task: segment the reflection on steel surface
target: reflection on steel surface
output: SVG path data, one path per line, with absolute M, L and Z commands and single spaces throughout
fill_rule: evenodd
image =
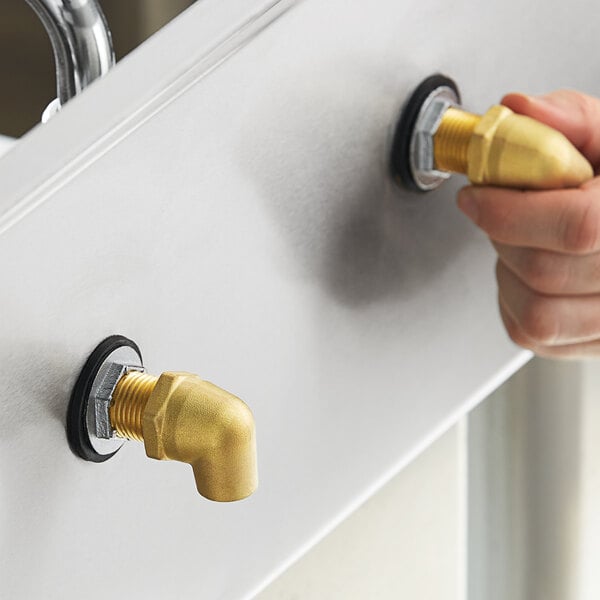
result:
M 26 0 L 40 18 L 50 38 L 54 52 L 56 67 L 58 108 L 79 93 L 93 81 L 107 73 L 115 61 L 110 31 L 103 13 L 95 0 Z

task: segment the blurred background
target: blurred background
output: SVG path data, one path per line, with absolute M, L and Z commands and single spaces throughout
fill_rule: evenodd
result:
M 1 0 L 0 5 L 0 79 L 3 83 L 4 93 L 0 95 L 0 133 L 18 138 L 39 122 L 44 109 L 56 96 L 56 85 L 53 55 L 49 39 L 40 21 L 25 0 Z M 124 56 L 180 13 L 191 5 L 196 0 L 99 0 L 111 28 L 117 60 Z

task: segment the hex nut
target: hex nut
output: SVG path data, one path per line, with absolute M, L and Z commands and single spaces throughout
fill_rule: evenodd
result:
M 457 105 L 459 99 L 454 90 L 443 85 L 432 92 L 423 104 L 416 122 L 410 144 L 410 165 L 414 180 L 418 187 L 424 191 L 435 189 L 450 177 L 449 173 L 435 169 L 434 150 L 434 137 L 440 125 L 443 116 L 447 109 Z
M 482 116 L 473 133 L 468 150 L 468 170 L 467 175 L 470 181 L 475 184 L 482 184 L 487 182 L 486 168 L 489 164 L 492 142 L 498 128 L 504 119 L 514 114 L 511 110 L 504 106 L 496 105 L 491 108 Z

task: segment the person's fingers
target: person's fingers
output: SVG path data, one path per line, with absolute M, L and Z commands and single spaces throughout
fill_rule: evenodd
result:
M 596 253 L 585 256 L 573 256 L 550 251 L 532 248 L 512 246 L 493 242 L 495 248 L 501 261 L 529 287 L 535 291 L 548 295 L 578 295 L 600 293 L 600 253 Z
M 600 166 L 600 99 L 596 98 L 572 90 L 562 90 L 541 96 L 529 96 L 518 93 L 512 93 L 505 96 L 501 103 L 515 112 L 529 116 L 548 125 L 564 134 L 586 157 L 596 169 Z
M 593 180 L 575 191 L 527 192 L 489 188 L 466 188 L 459 196 L 459 206 L 493 241 L 499 256 L 497 268 L 500 312 L 509 335 L 517 344 L 530 349 L 542 356 L 572 358 L 600 355 L 600 296 L 593 296 L 600 291 L 600 180 Z M 600 100 L 574 91 L 559 91 L 539 98 L 509 93 L 501 102 L 519 114 L 527 115 L 563 133 L 588 159 L 597 171 L 600 166 Z
M 533 351 L 536 355 L 549 358 L 574 359 L 588 358 L 598 356 L 600 356 L 600 339 L 582 343 L 552 346 L 545 346 L 539 345 L 524 336 L 515 320 L 503 304 L 499 301 L 500 314 L 506 330 L 513 341 L 522 347 Z
M 530 344 L 543 347 L 581 343 L 600 339 L 600 296 L 547 296 L 534 291 L 522 282 L 500 259 L 496 271 L 500 297 L 503 305 L 518 326 L 515 331 L 509 331 L 510 336 L 521 345 Z
M 500 188 L 471 186 L 462 189 L 458 195 L 458 207 L 493 240 L 505 244 L 541 248 L 559 252 L 585 255 L 600 251 L 600 176 L 576 189 L 540 191 L 524 191 Z
M 572 360 L 596 357 L 600 356 L 600 340 L 596 341 L 571 345 L 548 347 L 536 347 L 531 350 L 538 356 L 548 358 L 573 359 Z

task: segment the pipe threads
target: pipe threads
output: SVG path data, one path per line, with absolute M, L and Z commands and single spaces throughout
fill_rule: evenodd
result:
M 468 169 L 468 148 L 475 129 L 482 117 L 454 108 L 448 108 L 444 114 L 441 122 L 434 136 L 434 156 L 436 169 L 466 174 Z
M 157 377 L 140 372 L 132 371 L 123 376 L 118 382 L 113 393 L 112 400 L 109 410 L 110 421 L 118 436 L 143 442 L 142 418 L 148 400 L 158 380 Z

